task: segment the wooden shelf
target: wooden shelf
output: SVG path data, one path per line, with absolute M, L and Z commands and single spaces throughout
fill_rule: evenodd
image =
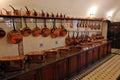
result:
M 52 19 L 65 20 L 82 20 L 95 21 L 106 21 L 102 18 L 73 18 L 67 17 L 63 18 L 57 17 L 48 17 L 34 16 L 22 16 L 8 15 L 0 15 L 0 17 L 7 18 L 31 18 L 44 19 Z

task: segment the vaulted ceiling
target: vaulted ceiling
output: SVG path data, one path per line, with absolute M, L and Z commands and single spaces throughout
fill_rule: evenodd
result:
M 0 0 L 0 9 L 5 8 L 9 10 L 11 9 L 12 10 L 9 6 L 9 4 L 13 5 L 14 7 L 18 9 L 22 9 L 23 11 L 25 10 L 24 6 L 26 6 L 30 9 L 33 10 L 31 9 L 36 9 L 37 11 L 41 11 L 41 9 L 50 13 L 52 12 L 57 13 L 63 13 L 70 16 L 82 17 L 83 18 L 87 17 L 91 17 L 89 13 L 88 15 L 89 10 L 93 7 L 95 8 L 95 12 L 93 9 L 92 12 L 92 17 L 97 17 L 110 19 L 112 21 L 120 21 L 120 16 L 119 18 L 120 12 L 120 0 Z

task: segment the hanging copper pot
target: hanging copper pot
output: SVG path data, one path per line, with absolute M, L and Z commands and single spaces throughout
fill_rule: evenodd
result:
M 11 15 L 11 11 L 7 11 L 4 7 L 3 9 L 6 13 L 6 15 L 10 16 Z
M 33 16 L 38 16 L 38 14 L 35 9 L 33 9 L 34 13 L 33 11 Z
M 32 13 L 28 10 L 27 6 L 25 6 L 26 10 L 26 16 L 30 16 L 31 14 Z
M 45 17 L 45 13 L 42 9 L 41 12 L 42 10 L 41 16 L 44 17 Z
M 71 27 L 69 28 L 73 28 L 74 25 L 73 24 L 72 19 L 69 26 Z
M 20 10 L 15 9 L 13 6 L 9 5 L 13 10 L 13 14 L 16 16 L 17 16 L 21 15 Z
M 53 23 L 53 28 L 51 30 L 51 37 L 54 38 L 58 37 L 60 34 L 60 29 L 57 28 L 55 24 L 55 19 Z
M 32 30 L 32 34 L 35 38 L 36 37 L 40 35 L 42 31 L 37 25 L 37 18 L 35 22 L 36 27 Z
M 62 23 L 62 19 L 61 21 L 61 25 L 60 36 L 64 37 L 65 36 L 67 35 L 67 31 L 63 25 Z
M 0 29 L 0 39 L 4 37 L 6 34 L 6 33 L 1 27 Z
M 26 20 L 26 18 L 24 18 L 24 22 L 26 27 L 24 28 L 23 29 L 21 32 L 24 37 L 26 37 L 30 35 L 32 31 L 31 30 L 27 25 Z
M 15 29 L 14 20 L 13 21 L 13 30 L 8 33 L 8 41 L 13 44 L 17 44 L 21 42 L 23 39 L 23 37 L 20 32 Z
M 66 45 L 71 45 L 72 44 L 72 40 L 69 34 L 69 30 L 68 33 L 68 35 L 65 40 Z
M 48 37 L 49 36 L 51 31 L 50 30 L 49 28 L 48 30 L 46 23 L 46 19 L 44 19 L 44 28 L 42 30 L 42 36 L 44 37 Z
M 75 44 L 79 44 L 80 42 L 79 36 L 79 32 L 77 32 L 77 36 L 75 38 Z
M 51 17 L 54 18 L 55 17 L 53 13 L 51 13 Z

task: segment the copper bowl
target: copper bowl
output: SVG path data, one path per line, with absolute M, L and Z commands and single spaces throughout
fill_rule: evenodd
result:
M 70 46 L 71 51 L 80 51 L 82 49 L 80 45 L 76 45 L 78 46 Z
M 44 62 L 45 58 L 44 60 L 44 52 L 36 51 L 32 51 L 34 52 L 31 52 L 27 54 L 26 53 L 27 59 L 27 61 L 30 63 L 37 63 Z
M 5 72 L 10 72 L 23 70 L 25 67 L 25 63 L 24 65 L 25 61 L 25 57 L 23 56 L 5 56 L 1 58 L 0 57 L 0 61 L 1 65 L 0 65 L 2 70 Z
M 60 57 L 61 56 L 68 56 L 70 54 L 70 50 L 69 47 L 63 47 L 58 49 Z
M 45 51 L 46 57 L 47 58 L 56 58 L 57 56 L 57 49 L 50 49 L 52 50 L 47 50 Z

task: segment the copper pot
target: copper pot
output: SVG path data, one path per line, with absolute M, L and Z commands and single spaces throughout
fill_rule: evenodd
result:
M 44 37 L 48 37 L 50 34 L 50 29 L 48 29 L 46 24 L 46 20 L 44 20 L 44 28 L 42 30 L 42 36 Z
M 16 16 L 17 16 L 21 15 L 20 10 L 15 9 L 13 6 L 9 5 L 13 10 L 13 14 Z
M 31 12 L 28 10 L 27 6 L 25 6 L 26 10 L 26 16 L 30 16 Z
M 6 34 L 6 33 L 1 27 L 0 29 L 0 38 L 3 38 Z
M 67 30 L 65 29 L 63 25 L 61 25 L 60 37 L 61 36 L 63 37 L 67 35 Z
M 10 16 L 11 15 L 11 11 L 7 11 L 4 7 L 3 9 L 6 13 L 6 15 Z
M 72 38 L 71 40 L 70 36 L 68 31 L 68 35 L 65 40 L 66 45 L 71 45 L 72 43 Z
M 24 37 L 26 37 L 30 35 L 32 31 L 27 25 L 26 20 L 26 18 L 24 18 L 24 22 L 26 27 L 24 28 L 23 28 L 22 32 L 21 32 Z
M 41 34 L 42 30 L 37 26 L 37 21 L 35 22 L 36 27 L 32 30 L 32 34 L 35 37 L 39 36 Z M 37 20 L 37 19 L 36 19 Z
M 21 42 L 23 39 L 23 37 L 21 33 L 15 29 L 14 20 L 13 21 L 13 27 L 14 29 L 8 33 L 8 38 L 9 42 L 13 44 L 17 44 Z
M 51 37 L 54 38 L 58 37 L 60 34 L 60 30 L 62 29 L 58 29 L 55 24 L 55 21 L 53 24 L 53 28 L 51 30 Z
M 21 42 L 23 39 L 23 37 L 20 32 L 16 31 L 17 30 L 13 30 L 9 32 L 8 35 L 9 42 L 13 44 L 17 44 Z

